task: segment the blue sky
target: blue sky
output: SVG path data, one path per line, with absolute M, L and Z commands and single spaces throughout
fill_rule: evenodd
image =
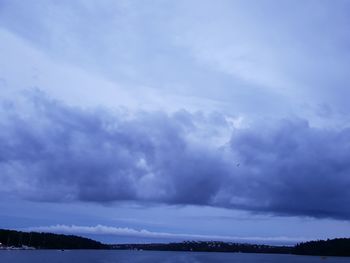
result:
M 350 79 L 348 72 L 350 58 L 349 1 L 215 1 L 152 1 L 152 5 L 143 1 L 16 1 L 0 0 L 0 226 L 7 228 L 48 231 L 86 235 L 107 242 L 125 242 L 164 241 L 188 239 L 215 239 L 288 244 L 310 239 L 349 236 L 350 137 L 348 100 Z

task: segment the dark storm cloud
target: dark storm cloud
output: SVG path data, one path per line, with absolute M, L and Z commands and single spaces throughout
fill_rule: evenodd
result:
M 231 144 L 232 149 L 240 154 L 242 165 L 241 179 L 238 183 L 240 188 L 234 187 L 240 190 L 233 195 L 240 198 L 241 202 L 232 202 L 233 204 L 245 209 L 291 215 L 303 215 L 319 217 L 350 218 L 350 212 L 349 207 L 350 195 L 348 190 L 350 186 L 350 129 L 332 130 L 313 128 L 304 120 L 284 120 L 274 124 L 274 127 L 266 128 L 261 127 L 239 132 L 233 138 Z
M 106 202 L 127 200 L 132 201 L 146 201 L 173 204 L 194 204 L 238 208 L 250 211 L 286 215 L 297 215 L 317 217 L 350 218 L 349 204 L 350 170 L 350 129 L 328 130 L 310 127 L 304 119 L 284 120 L 273 124 L 234 130 L 231 141 L 221 146 L 215 146 L 209 141 L 221 129 L 227 129 L 225 118 L 219 114 L 208 116 L 180 111 L 170 115 L 160 112 L 130 114 L 126 111 L 108 112 L 102 109 L 93 111 L 76 108 L 49 99 L 40 93 L 30 96 L 30 106 L 26 105 L 24 110 L 11 103 L 2 103 L 0 127 L 0 158 L 1 182 L 0 191 L 4 194 L 14 195 L 25 199 L 57 202 L 78 200 L 83 201 Z M 194 138 L 204 133 L 200 129 L 205 129 L 206 135 L 201 139 Z
M 126 116 L 121 112 L 113 114 L 102 111 L 90 111 L 73 108 L 48 99 L 39 93 L 31 97 L 31 106 L 26 113 L 18 114 L 15 107 L 3 107 L 0 137 L 0 154 L 2 177 L 5 184 L 2 188 L 25 198 L 56 201 L 75 200 L 104 202 L 118 200 L 137 200 L 164 201 L 170 203 L 186 203 L 207 204 L 220 187 L 224 164 L 217 154 L 188 143 L 186 136 L 196 129 L 194 121 L 204 117 L 199 114 L 196 118 L 183 110 L 170 116 L 160 112 L 148 113 L 139 113 L 134 116 Z

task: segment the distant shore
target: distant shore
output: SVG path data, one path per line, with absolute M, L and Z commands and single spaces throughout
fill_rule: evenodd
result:
M 216 241 L 186 241 L 174 243 L 160 243 L 138 244 L 105 244 L 91 239 L 73 235 L 67 235 L 48 233 L 30 232 L 26 232 L 11 230 L 0 229 L 0 250 L 24 250 L 47 249 L 67 250 L 76 249 L 97 249 L 120 250 L 136 250 L 159 251 L 185 251 L 208 252 L 225 252 L 248 253 L 290 254 L 302 255 L 333 256 L 350 256 L 350 238 L 342 238 L 323 240 L 312 241 L 300 243 L 294 246 L 276 246 L 239 243 Z

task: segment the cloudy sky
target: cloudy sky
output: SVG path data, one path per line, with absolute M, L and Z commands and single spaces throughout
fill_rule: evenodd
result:
M 79 234 L 107 242 L 147 242 L 192 239 L 207 239 L 289 244 L 309 239 L 350 236 L 350 73 L 350 2 L 341 0 L 273 1 L 243 1 L 163 0 L 147 1 L 81 0 L 43 1 L 0 0 L 0 227 L 5 228 Z

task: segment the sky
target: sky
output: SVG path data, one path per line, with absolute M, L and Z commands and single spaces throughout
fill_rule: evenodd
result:
M 350 236 L 350 107 L 348 101 L 350 94 L 350 2 L 345 0 L 257 1 L 156 0 L 151 3 L 147 1 L 38 0 L 34 1 L 0 0 L 0 228 L 74 234 L 90 237 L 107 243 L 130 242 L 165 242 L 187 240 L 217 240 L 274 244 L 293 244 L 307 240 Z

